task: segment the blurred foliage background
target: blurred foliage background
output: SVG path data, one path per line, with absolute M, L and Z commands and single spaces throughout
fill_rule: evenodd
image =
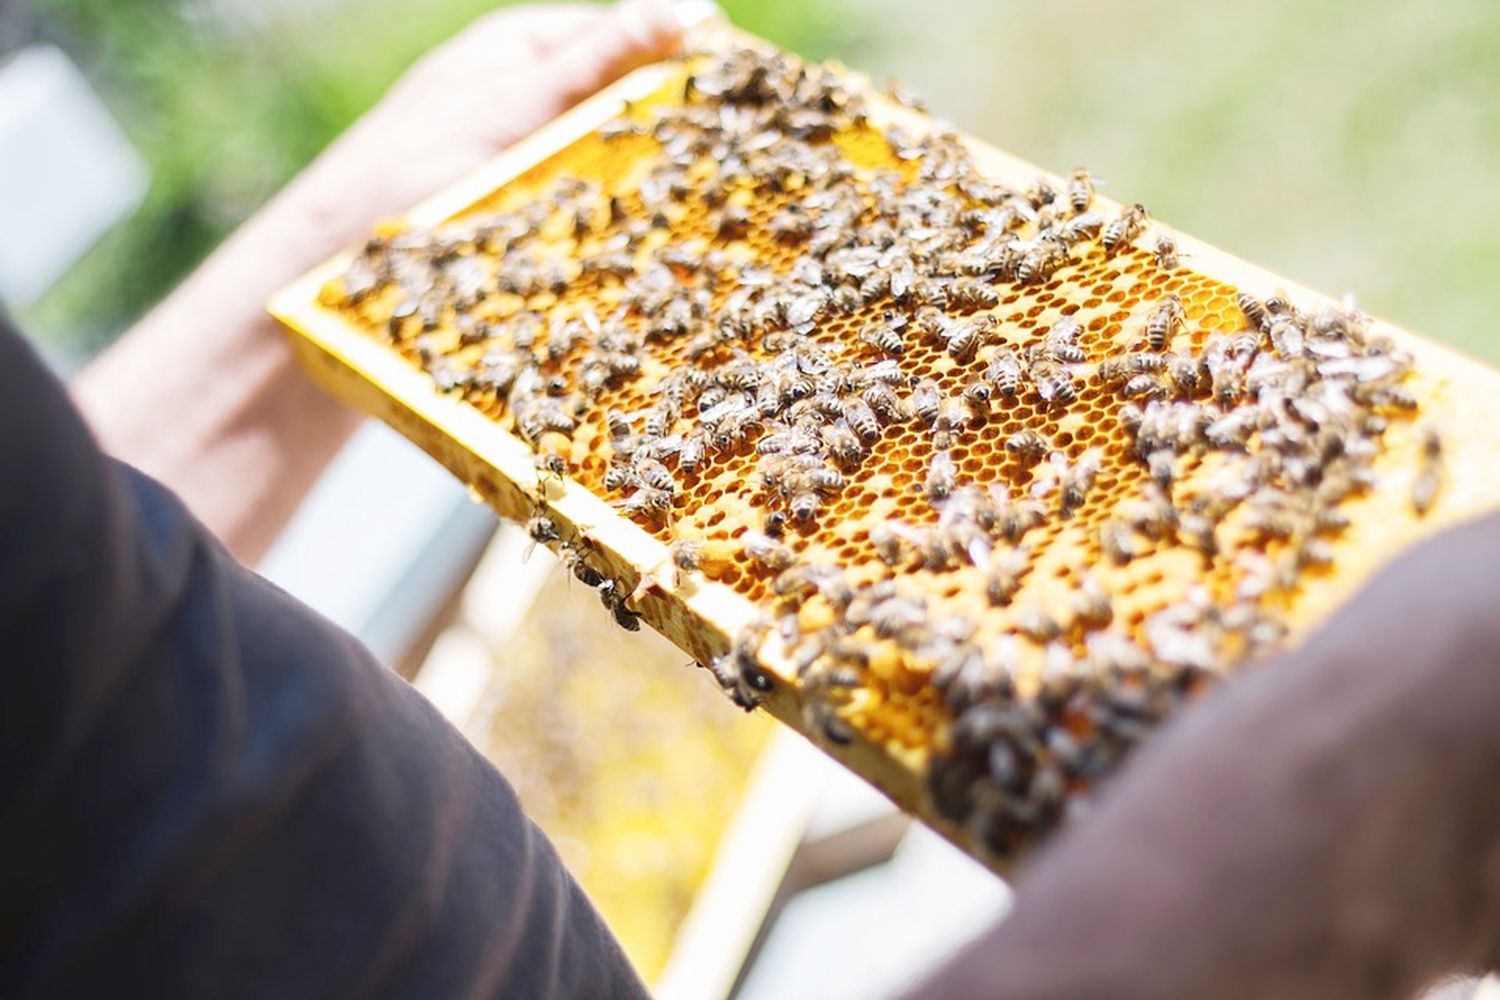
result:
M 1353 292 L 1365 308 L 1498 362 L 1500 343 L 1488 326 L 1500 299 L 1500 190 L 1489 179 L 1500 160 L 1500 5 L 1490 0 L 1323 0 L 1271 0 L 1235 5 L 1163 0 L 995 0 L 729 0 L 723 5 L 736 24 L 810 57 L 833 57 L 882 79 L 894 74 L 928 97 L 934 111 L 982 137 L 1056 171 L 1089 164 L 1115 198 L 1144 201 L 1158 216 L 1225 249 L 1328 292 Z M 222 238 L 366 107 L 420 53 L 493 5 L 489 0 L 21 0 L 29 30 L 62 44 L 78 60 L 150 164 L 154 181 L 143 208 L 106 238 L 22 321 L 60 350 L 79 357 L 109 340 L 164 294 Z

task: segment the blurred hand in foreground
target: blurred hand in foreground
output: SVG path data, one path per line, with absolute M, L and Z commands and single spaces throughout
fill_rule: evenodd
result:
M 1096 811 L 1062 834 L 1019 876 L 1015 909 L 913 994 L 950 1000 L 984 997 L 1113 998 L 1406 998 L 1440 974 L 1460 969 L 1480 971 L 1500 963 L 1500 614 L 1500 517 L 1492 515 L 1427 542 L 1385 570 L 1352 604 L 1290 654 L 1239 677 L 1188 710 L 1141 750 L 1103 795 Z
M 253 563 L 264 554 L 312 484 L 358 423 L 358 416 L 316 388 L 297 366 L 280 328 L 265 313 L 266 300 L 280 287 L 368 231 L 376 221 L 405 211 L 631 68 L 659 58 L 679 44 L 681 29 L 669 0 L 631 0 L 613 5 L 565 4 L 514 7 L 488 15 L 420 60 L 379 103 L 235 234 L 171 296 L 73 381 L 72 393 L 106 451 L 163 481 L 242 561 Z

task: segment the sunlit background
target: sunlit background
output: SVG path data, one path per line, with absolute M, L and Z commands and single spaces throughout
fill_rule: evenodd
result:
M 1144 201 L 1158 216 L 1214 244 L 1321 290 L 1354 293 L 1367 310 L 1492 360 L 1500 359 L 1500 340 L 1489 332 L 1500 295 L 1500 189 L 1489 180 L 1500 157 L 1500 97 L 1492 61 L 1500 46 L 1500 6 L 1486 0 L 1340 0 L 1207 4 L 1150 0 L 1050 0 L 1046 3 L 872 0 L 732 0 L 724 5 L 736 23 L 806 56 L 836 58 L 881 80 L 895 74 L 929 97 L 933 110 L 975 134 L 1053 170 L 1090 165 L 1115 199 Z M 375 99 L 414 57 L 492 5 L 481 0 L 177 0 L 21 0 L 0 14 L 0 43 L 43 36 L 63 46 L 80 64 L 150 168 L 150 191 L 141 207 L 20 318 L 31 332 L 76 358 L 110 339 L 161 296 L 224 236 Z
M 1500 190 L 1489 180 L 1500 162 L 1500 5 L 1490 0 L 1273 0 L 1236 4 L 1151 0 L 921 0 L 732 0 L 723 4 L 734 23 L 791 50 L 903 81 L 957 126 L 1055 172 L 1087 164 L 1117 200 L 1143 202 L 1159 217 L 1233 253 L 1322 291 L 1353 294 L 1366 310 L 1500 363 L 1490 319 L 1500 307 Z M 520 571 L 521 547 L 463 495 L 444 473 L 399 440 L 370 427 L 337 464 L 262 570 L 354 632 L 419 684 L 513 779 L 649 975 L 661 968 L 766 731 L 748 725 L 688 670 L 692 691 L 659 688 L 658 661 L 683 659 L 662 640 L 643 636 L 621 645 L 603 613 L 540 554 Z M 5 178 L 5 62 L 44 43 L 61 47 L 119 126 L 113 214 L 126 213 L 57 279 L 8 307 L 62 368 L 74 368 L 122 332 L 364 109 L 422 52 L 495 4 L 470 0 L 0 0 L 0 178 Z M 740 987 L 741 997 L 872 996 L 932 948 L 909 930 L 913 920 L 942 935 L 1004 907 L 1004 891 L 932 837 L 878 871 L 837 879 L 804 858 L 796 901 L 779 892 L 780 919 Z M 807 794 L 881 824 L 882 800 L 820 786 Z M 84 196 L 62 181 L 18 196 L 57 206 Z M 848 840 L 858 822 L 825 836 L 846 853 L 871 840 Z M 694 723 L 681 730 L 633 725 L 650 715 Z M 607 741 L 629 760 L 592 760 Z M 586 793 L 580 767 L 607 785 Z M 651 818 L 667 811 L 665 831 L 651 831 Z

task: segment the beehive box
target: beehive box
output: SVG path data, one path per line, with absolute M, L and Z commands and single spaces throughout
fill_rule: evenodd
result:
M 1423 536 L 1493 505 L 1500 379 L 1487 368 L 1258 269 L 977 141 L 949 135 L 923 112 L 881 96 L 850 72 L 806 66 L 729 32 L 693 56 L 643 68 L 587 100 L 468 179 L 286 289 L 273 303 L 305 364 L 332 389 L 406 433 L 503 515 L 528 525 L 600 589 L 625 626 L 645 620 L 713 672 L 731 693 L 796 727 L 908 809 L 997 868 L 1057 823 L 1166 712 L 1223 673 L 1296 641 L 1396 553 Z M 755 559 L 768 528 L 796 563 L 789 573 Z M 814 443 L 787 442 L 793 422 L 816 431 Z M 524 356 L 529 390 L 517 396 L 514 358 Z M 683 447 L 698 436 L 706 447 L 689 463 Z M 673 565 L 691 547 L 699 566 Z
M 771 735 L 766 719 L 750 725 L 724 700 L 683 671 L 660 669 L 678 658 L 665 641 L 647 631 L 621 638 L 606 613 L 585 603 L 588 593 L 560 570 L 552 573 L 518 628 L 494 652 L 493 680 L 470 727 L 481 750 L 504 771 L 531 819 L 545 832 L 615 934 L 637 971 L 650 983 L 662 973 L 684 919 L 745 796 L 751 774 Z M 795 814 L 785 826 L 795 831 Z

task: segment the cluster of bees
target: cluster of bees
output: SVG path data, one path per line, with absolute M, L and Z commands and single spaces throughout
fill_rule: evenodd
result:
M 984 178 L 955 134 L 872 124 L 866 96 L 841 76 L 783 55 L 746 50 L 694 61 L 679 99 L 628 110 L 595 139 L 648 166 L 617 186 L 566 177 L 521 206 L 371 239 L 330 293 L 387 335 L 437 381 L 505 421 L 536 450 L 538 478 L 574 476 L 669 542 L 676 572 L 706 574 L 763 596 L 764 617 L 709 666 L 720 685 L 748 710 L 777 682 L 760 665 L 769 640 L 795 668 L 810 730 L 834 745 L 852 742 L 885 705 L 906 699 L 934 706 L 926 779 L 934 810 L 1000 856 L 1049 828 L 1183 697 L 1228 668 L 1276 649 L 1286 633 L 1278 612 L 1306 573 L 1327 568 L 1348 518 L 1342 502 L 1371 489 L 1388 422 L 1414 418 L 1419 403 L 1404 384 L 1413 362 L 1349 306 L 1302 311 L 1286 297 L 1239 294 L 1233 322 L 1216 319 L 1177 291 L 1154 295 L 1126 319 L 1068 304 L 1001 321 L 1006 296 L 1114 267 L 1180 274 L 1183 254 L 1140 205 L 1106 208 L 1087 170 L 1018 190 Z M 1168 550 L 1194 553 L 1203 578 L 1146 616 L 1120 616 L 1107 572 Z M 679 529 L 707 477 L 729 465 L 754 471 L 737 485 L 748 514 L 716 535 Z M 554 544 L 625 628 L 639 627 L 629 594 L 540 513 L 527 527 L 536 541 Z M 1088 548 L 1063 596 L 1025 601 L 1040 551 L 1068 525 L 1086 534 Z M 876 470 L 893 480 L 901 511 L 845 525 L 830 509 Z M 1411 506 L 1425 514 L 1441 488 L 1441 437 L 1426 428 Z M 1083 399 L 1107 415 L 1092 447 L 1057 430 Z M 841 558 L 823 540 L 836 529 L 871 558 Z M 850 153 L 850 135 L 876 139 L 876 167 Z M 972 455 L 990 456 L 1001 474 L 976 474 Z

